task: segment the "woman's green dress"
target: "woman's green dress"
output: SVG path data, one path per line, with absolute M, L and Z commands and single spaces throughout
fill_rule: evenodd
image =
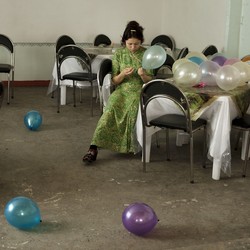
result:
M 112 76 L 118 75 L 124 68 L 131 67 L 135 68 L 132 76 L 125 78 L 121 84 L 117 85 L 115 91 L 110 95 L 108 103 L 103 114 L 98 123 L 92 139 L 91 144 L 103 148 L 122 153 L 137 153 L 137 143 L 134 132 L 139 104 L 141 88 L 142 88 L 143 82 L 137 72 L 142 64 L 142 58 L 146 48 L 140 47 L 135 53 L 131 53 L 127 48 L 118 49 L 115 53 L 112 60 Z M 152 71 L 147 71 L 147 74 L 152 75 Z

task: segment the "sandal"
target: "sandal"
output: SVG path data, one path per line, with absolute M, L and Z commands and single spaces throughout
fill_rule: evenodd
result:
M 84 155 L 82 159 L 84 161 L 82 162 L 87 162 L 92 163 L 90 162 L 96 161 L 97 155 L 98 154 L 98 150 L 94 149 L 89 149 L 89 150 L 86 155 Z

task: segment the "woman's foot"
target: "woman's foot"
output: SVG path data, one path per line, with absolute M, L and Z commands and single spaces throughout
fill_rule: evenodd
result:
M 96 149 L 89 149 L 86 155 L 82 156 L 84 157 L 82 158 L 83 162 L 88 162 L 90 163 L 96 160 L 98 152 L 98 150 Z

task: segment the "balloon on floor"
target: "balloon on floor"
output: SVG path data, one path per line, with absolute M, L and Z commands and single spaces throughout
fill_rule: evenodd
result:
M 148 205 L 144 203 L 134 203 L 130 205 L 124 210 L 124 211 L 122 215 L 122 221 L 125 228 L 130 232 L 136 235 L 141 236 L 142 236 L 150 232 L 156 225 L 158 221 L 158 219 L 153 209 Z
M 9 224 L 19 229 L 24 230 L 32 229 L 33 228 L 40 224 L 41 220 L 40 210 L 37 204 L 32 200 L 26 197 L 19 196 L 14 198 L 9 201 L 5 207 L 4 214 L 6 219 Z
M 38 111 L 32 110 L 28 112 L 27 112 L 25 116 L 24 117 L 24 123 L 25 125 L 28 129 L 33 131 L 38 130 L 38 129 L 41 125 L 42 123 L 42 118 L 41 114 Z

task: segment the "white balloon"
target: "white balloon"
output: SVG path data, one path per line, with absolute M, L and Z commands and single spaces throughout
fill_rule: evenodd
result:
M 178 68 L 176 68 L 174 75 L 174 79 L 176 83 L 186 84 L 191 85 L 196 84 L 200 81 L 201 77 L 201 71 L 199 67 L 200 66 L 195 63 L 190 61 L 188 62 L 184 62 L 180 64 Z
M 216 80 L 218 86 L 222 89 L 227 91 L 231 90 L 235 88 L 239 85 L 240 81 L 240 74 L 239 70 L 235 67 L 231 65 L 226 65 L 224 66 L 223 66 L 217 71 Z

